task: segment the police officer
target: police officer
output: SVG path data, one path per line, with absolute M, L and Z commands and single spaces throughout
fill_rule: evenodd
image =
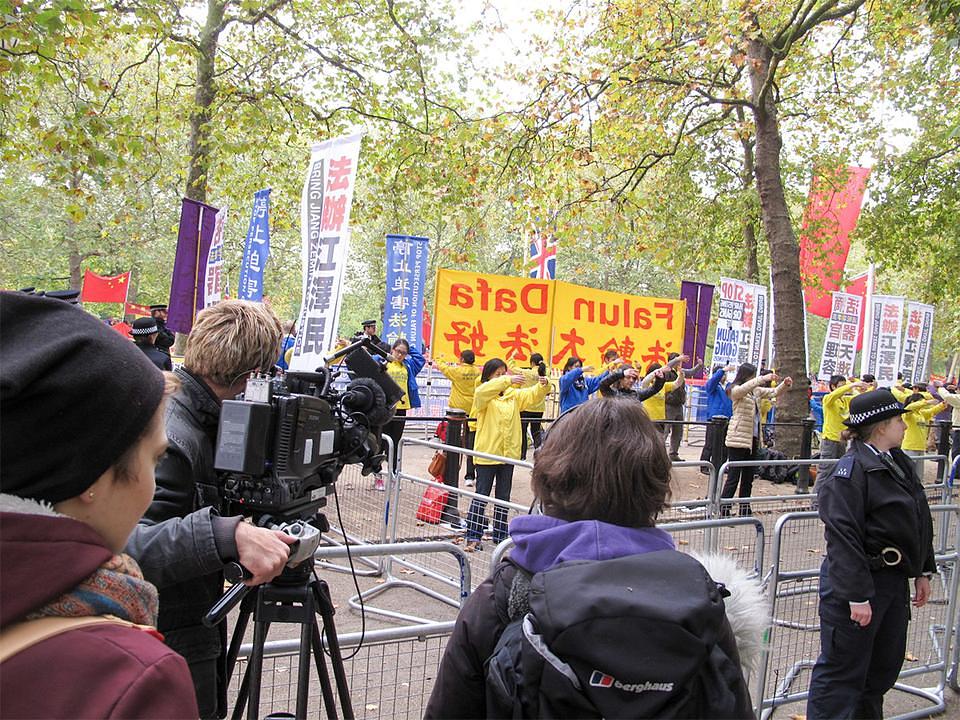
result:
M 354 336 L 353 341 L 361 340 L 368 336 L 373 344 L 383 350 L 385 355 L 389 355 L 392 349 L 388 343 L 382 341 L 376 332 L 377 320 L 364 320 L 361 324 L 362 330 Z
M 936 571 L 932 541 L 932 521 L 927 501 L 910 459 L 898 448 L 904 436 L 903 407 L 888 389 L 866 392 L 851 399 L 844 435 L 852 441 L 849 449 L 818 487 L 819 514 L 824 524 L 827 547 L 820 574 L 821 652 L 812 673 L 807 710 L 807 718 L 882 718 L 884 693 L 894 685 L 904 659 L 907 625 L 910 618 L 910 578 L 914 578 L 916 607 L 923 607 L 930 595 L 930 575 Z
M 175 341 L 175 334 L 166 327 L 166 323 L 168 315 L 166 304 L 156 304 L 149 307 L 151 315 L 155 322 L 158 328 L 158 332 L 154 347 L 169 357 L 171 348 Z
M 134 320 L 132 325 L 131 334 L 136 345 L 148 358 L 151 362 L 161 370 L 172 371 L 172 362 L 170 356 L 158 350 L 155 346 L 158 335 L 158 327 L 154 319 L 146 317 L 142 317 Z

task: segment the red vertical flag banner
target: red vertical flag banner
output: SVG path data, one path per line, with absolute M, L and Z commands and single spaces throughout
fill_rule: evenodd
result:
M 94 273 L 89 270 L 85 270 L 80 301 L 85 302 L 125 303 L 129 285 L 130 271 L 116 276 L 101 276 Z
M 804 217 L 800 242 L 800 263 L 806 308 L 811 313 L 828 319 L 831 312 L 831 293 L 840 289 L 843 271 L 850 245 L 849 236 L 855 227 L 860 213 L 869 168 L 852 166 L 818 174 L 812 180 L 808 204 Z

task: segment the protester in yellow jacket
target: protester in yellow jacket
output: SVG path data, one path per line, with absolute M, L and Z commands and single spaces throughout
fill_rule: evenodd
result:
M 926 445 L 929 423 L 932 418 L 947 407 L 946 403 L 933 399 L 926 399 L 922 393 L 915 393 L 906 398 L 903 418 L 907 427 L 901 447 L 906 454 L 914 458 L 926 454 Z M 923 482 L 923 460 L 913 459 L 914 464 L 918 478 Z
M 471 415 L 477 418 L 475 449 L 479 452 L 520 460 L 521 440 L 520 412 L 534 406 L 545 398 L 549 390 L 549 383 L 546 377 L 540 377 L 537 384 L 521 390 L 524 380 L 522 375 L 507 376 L 507 364 L 498 357 L 485 362 L 481 375 L 481 384 L 476 388 Z M 514 465 L 478 457 L 475 461 L 477 493 L 487 497 L 496 484 L 495 496 L 497 500 L 510 501 Z M 469 552 L 481 549 L 481 540 L 486 521 L 485 515 L 486 501 L 474 497 L 468 511 L 468 524 L 465 550 Z M 507 509 L 498 505 L 494 510 L 493 541 L 497 544 L 507 538 Z
M 848 382 L 844 375 L 837 374 L 830 376 L 829 383 L 830 390 L 822 399 L 823 413 L 823 429 L 821 434 L 820 451 L 820 457 L 824 459 L 839 459 L 846 451 L 846 442 L 842 441 L 841 434 L 846 427 L 843 423 L 849 415 L 849 404 L 853 393 L 867 391 L 871 387 L 865 382 Z M 825 473 L 833 467 L 831 465 L 820 466 L 819 471 Z
M 446 363 L 438 364 L 439 371 L 451 381 L 451 389 L 448 407 L 463 410 L 469 418 L 471 414 L 475 389 L 478 383 L 481 371 L 475 364 L 475 352 L 469 349 L 461 352 L 460 363 Z M 474 443 L 476 426 L 475 422 L 469 422 L 464 433 L 463 446 L 468 449 L 474 449 Z M 474 485 L 475 475 L 474 458 L 468 454 L 466 458 L 465 485 L 470 486 Z
M 664 382 L 662 391 L 642 401 L 649 418 L 654 421 L 661 433 L 665 433 L 666 427 L 663 421 L 666 420 L 665 395 L 684 384 L 686 379 L 681 369 L 675 380 Z M 646 376 L 640 386 L 643 386 L 655 371 L 662 368 L 666 373 L 690 359 L 685 355 L 681 355 L 668 362 L 665 367 L 655 362 L 650 364 L 646 369 Z
M 542 431 L 541 420 L 546 410 L 546 395 L 542 400 L 520 413 L 521 421 L 521 459 L 526 459 L 527 451 L 528 429 L 535 450 L 541 445 Z M 515 375 L 519 374 L 524 377 L 523 388 L 529 388 L 539 384 L 540 366 L 545 360 L 540 353 L 533 353 L 530 358 L 530 367 L 524 367 L 514 365 L 509 371 Z M 546 372 L 546 365 L 543 370 Z

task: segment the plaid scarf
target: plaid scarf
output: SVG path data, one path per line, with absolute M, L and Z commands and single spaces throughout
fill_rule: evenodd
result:
M 28 620 L 47 616 L 64 617 L 84 617 L 100 615 L 112 615 L 132 623 L 155 626 L 158 612 L 158 594 L 156 588 L 144 579 L 141 571 L 135 560 L 126 554 L 119 554 L 112 557 L 76 587 L 40 609 L 31 613 Z

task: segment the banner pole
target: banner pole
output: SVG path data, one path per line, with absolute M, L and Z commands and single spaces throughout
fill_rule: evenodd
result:
M 870 263 L 868 268 L 865 297 L 865 306 L 862 313 L 864 317 L 860 359 L 860 375 L 861 377 L 869 371 L 869 355 L 872 325 L 872 301 L 875 277 L 875 263 Z
M 197 218 L 195 263 L 193 269 L 194 286 L 193 291 L 193 300 L 191 308 L 191 329 L 195 322 L 197 314 L 196 308 L 199 290 L 198 280 L 203 217 L 205 210 L 205 206 L 201 204 L 199 210 Z

